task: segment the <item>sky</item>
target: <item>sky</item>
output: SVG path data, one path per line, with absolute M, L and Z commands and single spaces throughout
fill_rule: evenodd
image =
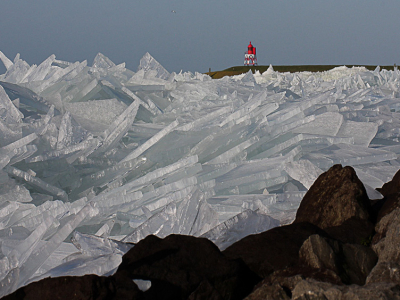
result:
M 57 59 L 73 62 L 87 60 L 90 66 L 99 51 L 117 64 L 125 62 L 128 69 L 136 71 L 141 57 L 148 52 L 170 72 L 175 71 L 207 72 L 210 68 L 214 71 L 242 65 L 249 41 L 257 48 L 258 65 L 293 65 L 314 64 L 337 65 L 387 65 L 400 64 L 400 0 L 258 0 L 248 1 L 226 0 L 89 0 L 2 0 L 0 4 L 0 50 L 12 61 L 17 53 L 30 64 L 39 64 L 51 54 L 55 54 Z M 4 66 L 0 63 L 0 75 L 5 72 Z

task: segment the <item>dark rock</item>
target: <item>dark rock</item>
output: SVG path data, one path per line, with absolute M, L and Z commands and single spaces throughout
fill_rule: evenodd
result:
M 319 176 L 304 197 L 297 212 L 294 223 L 303 222 L 308 222 L 313 224 L 324 230 L 331 236 L 344 242 L 359 243 L 373 234 L 373 225 L 370 217 L 371 209 L 371 205 L 364 186 L 357 176 L 353 168 L 347 166 L 343 168 L 341 165 L 335 165 L 326 172 Z
M 372 247 L 378 256 L 378 261 L 376 265 L 370 273 L 367 279 L 367 283 L 386 282 L 392 282 L 400 285 L 400 233 L 400 208 L 397 208 L 382 218 L 376 225 L 376 234 L 379 238 L 373 240 L 374 243 Z
M 117 271 L 116 275 L 122 275 L 131 279 L 151 280 L 151 288 L 143 293 L 146 299 L 189 299 L 242 299 L 250 293 L 256 283 L 260 281 L 259 277 L 252 272 L 241 260 L 231 260 L 225 257 L 214 244 L 207 239 L 181 235 L 171 235 L 163 239 L 153 236 L 149 236 L 144 239 L 123 256 L 123 260 Z
M 380 221 L 383 217 L 391 213 L 395 209 L 400 207 L 400 193 L 396 193 L 392 194 L 385 196 L 384 201 L 379 210 L 377 214 L 376 221 L 376 223 Z
M 341 165 L 335 165 L 326 172 L 319 176 L 304 197 L 297 212 L 295 222 L 309 222 L 323 229 L 340 225 L 352 218 L 362 220 L 369 220 L 370 203 L 365 189 L 362 183 L 358 178 L 353 168 L 348 166 L 343 168 Z
M 322 237 L 318 235 L 312 235 L 305 241 L 300 250 L 300 264 L 303 264 L 315 269 L 330 270 L 334 272 L 341 280 L 344 284 L 354 284 L 363 285 L 368 275 L 377 262 L 377 255 L 369 248 L 361 245 L 351 244 L 344 244 L 340 242 Z M 305 277 L 319 279 L 318 277 L 305 276 Z M 332 280 L 323 280 L 333 283 Z
M 301 263 L 305 264 L 313 268 L 318 269 L 328 269 L 333 271 L 337 274 L 340 274 L 337 265 L 337 253 L 339 249 L 338 243 L 332 247 L 329 244 L 326 239 L 316 234 L 312 235 L 304 242 L 299 251 L 299 255 Z M 332 249 L 335 248 L 336 252 Z
M 257 300 L 261 299 L 266 300 L 290 300 L 291 298 L 291 293 L 284 290 L 286 289 L 280 285 L 276 283 L 275 284 L 269 285 L 265 284 L 260 287 L 254 291 L 247 297 L 246 296 L 245 300 Z
M 380 189 L 376 189 L 384 196 L 387 197 L 394 194 L 398 194 L 400 191 L 400 169 L 394 176 L 391 181 L 386 183 Z
M 374 225 L 371 221 L 367 220 L 363 220 L 351 218 L 343 222 L 341 225 L 327 228 L 324 229 L 332 238 L 339 240 L 344 243 L 352 243 L 366 245 L 370 244 L 370 242 L 375 232 L 374 229 Z
M 343 275 L 340 277 L 348 279 L 348 283 L 360 285 L 364 285 L 366 281 L 367 277 L 375 266 L 377 262 L 378 258 L 374 251 L 370 248 L 365 246 L 354 244 L 343 244 L 338 254 L 339 258 L 339 262 L 343 271 Z
M 229 258 L 234 259 L 241 258 L 250 269 L 263 278 L 275 271 L 284 269 L 297 264 L 299 259 L 299 249 L 307 238 L 311 235 L 318 234 L 326 236 L 325 232 L 314 225 L 307 223 L 298 223 L 277 227 L 262 233 L 248 236 L 235 243 L 222 252 Z
M 311 279 L 306 279 L 297 283 L 296 287 L 292 291 L 292 300 L 334 300 L 338 299 L 355 300 L 374 300 L 378 299 L 383 300 L 400 300 L 400 286 L 393 283 L 385 283 L 373 284 L 362 286 L 354 285 L 340 286 L 325 282 L 321 282 Z
M 102 277 L 94 275 L 86 275 L 81 277 L 75 276 L 70 276 L 51 278 L 46 278 L 37 282 L 33 282 L 26 286 L 19 289 L 13 293 L 2 298 L 5 300 L 23 300 L 37 299 L 44 300 L 52 300 L 56 299 L 61 300 L 69 300 L 73 299 L 82 300 L 101 300 L 114 299 L 116 292 L 115 281 L 108 277 Z M 140 292 L 135 284 L 131 280 L 129 293 L 125 294 L 125 296 L 129 295 L 129 297 L 123 299 L 140 299 Z

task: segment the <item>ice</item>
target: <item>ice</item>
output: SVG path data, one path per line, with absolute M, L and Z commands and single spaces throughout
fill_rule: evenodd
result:
M 0 51 L 0 58 L 7 70 L 11 68 L 13 66 L 13 62 L 6 57 L 3 53 L 3 52 Z
M 353 166 L 372 200 L 383 197 L 375 189 L 389 181 L 400 167 L 400 137 L 399 72 L 377 69 L 372 72 L 362 67 L 340 67 L 324 72 L 279 73 L 271 67 L 264 73 L 250 73 L 214 80 L 205 74 L 186 72 L 170 73 L 148 53 L 144 54 L 136 73 L 127 69 L 124 63 L 117 65 L 100 52 L 89 67 L 86 61 L 72 63 L 58 59 L 51 55 L 39 65 L 29 65 L 18 54 L 12 62 L 0 52 L 0 59 L 6 67 L 6 73 L 0 76 L 0 289 L 2 296 L 29 282 L 50 276 L 95 274 L 111 275 L 120 263 L 122 255 L 131 247 L 127 242 L 138 242 L 149 234 L 164 237 L 173 233 L 208 237 L 222 249 L 247 235 L 292 222 L 303 197 L 319 175 L 337 163 Z M 148 288 L 150 283 L 144 281 L 142 289 Z
M 22 121 L 23 114 L 19 111 L 11 101 L 7 94 L 2 86 L 0 86 L 0 116 L 2 120 L 8 124 L 19 123 Z
M 338 132 L 341 127 L 343 121 L 343 117 L 341 114 L 333 112 L 328 112 L 315 116 L 315 119 L 311 122 L 307 124 L 301 126 L 293 130 L 293 132 L 300 133 L 304 133 L 320 135 L 337 136 Z M 346 136 L 352 136 L 351 134 Z
M 167 79 L 170 75 L 168 71 L 157 61 L 147 52 L 146 53 L 141 59 L 139 64 L 138 71 L 140 70 L 149 71 L 155 71 L 155 77 L 163 79 Z
M 294 179 L 298 181 L 304 185 L 308 190 L 318 177 L 318 176 L 322 174 L 322 170 L 314 165 L 313 163 L 308 160 L 302 160 L 290 162 L 285 165 L 285 171 Z
M 215 227 L 211 230 L 201 236 L 210 240 L 214 242 L 219 248 L 222 252 L 224 250 L 235 242 L 247 236 L 247 235 L 259 233 L 270 229 L 279 226 L 280 222 L 268 216 L 257 211 L 248 210 L 235 216 L 221 224 Z
M 368 146 L 373 138 L 374 138 L 378 130 L 378 124 L 370 122 L 354 122 L 349 120 L 343 123 L 339 130 L 337 134 L 338 136 L 349 137 L 354 137 L 354 144 L 359 145 Z
M 7 166 L 5 169 L 9 175 L 10 175 L 23 180 L 27 182 L 27 183 L 40 191 L 47 193 L 54 196 L 58 199 L 61 199 L 65 201 L 68 201 L 68 196 L 66 192 L 61 189 L 51 185 L 51 184 L 47 183 L 34 175 L 33 176 L 27 172 L 25 172 L 16 168 L 11 166 Z
M 163 129 L 161 130 L 147 141 L 141 145 L 136 149 L 125 157 L 121 162 L 123 162 L 136 158 L 140 155 L 145 151 L 155 144 L 165 136 L 175 129 L 179 124 L 178 120 L 176 120 L 170 124 Z

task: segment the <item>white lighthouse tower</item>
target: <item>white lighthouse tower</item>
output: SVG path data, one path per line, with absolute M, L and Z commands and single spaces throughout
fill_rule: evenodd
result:
M 250 43 L 248 46 L 248 50 L 249 51 L 245 52 L 245 56 L 244 65 L 247 66 L 253 66 L 257 65 L 256 48 Z

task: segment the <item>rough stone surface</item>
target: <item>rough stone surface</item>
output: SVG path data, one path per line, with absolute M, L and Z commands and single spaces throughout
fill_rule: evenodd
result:
M 262 279 L 257 276 L 240 260 L 231 260 L 225 257 L 214 244 L 207 239 L 181 235 L 171 235 L 163 239 L 153 236 L 149 236 L 144 239 L 123 256 L 123 260 L 117 271 L 132 279 L 139 279 L 150 280 L 152 284 L 150 289 L 143 294 L 154 299 L 187 299 L 190 295 L 191 299 L 242 299 L 250 293 L 256 283 Z
M 344 269 L 344 273 L 348 282 L 353 284 L 364 285 L 367 277 L 376 264 L 378 259 L 376 254 L 371 248 L 360 245 L 354 244 L 343 244 L 339 256 L 341 259 L 342 268 Z
M 244 299 L 247 300 L 257 300 L 261 299 L 266 300 L 290 300 L 291 298 L 291 292 L 288 296 L 288 294 L 282 286 L 276 283 L 275 284 L 269 285 L 263 285 L 250 294 L 249 296 Z
M 368 275 L 377 262 L 377 255 L 369 248 L 361 245 L 351 244 L 344 244 L 337 241 L 324 238 L 318 235 L 311 235 L 304 243 L 300 249 L 300 264 L 305 264 L 312 268 L 317 269 L 330 270 L 340 277 L 342 282 L 346 284 L 354 284 L 363 285 Z
M 382 188 L 378 189 L 379 191 L 383 196 L 388 197 L 389 195 L 396 194 L 400 192 L 400 169 L 394 176 L 391 181 L 388 182 L 383 185 Z
M 352 285 L 346 286 L 339 286 L 324 282 L 319 282 L 312 279 L 306 279 L 299 282 L 293 290 L 291 299 L 296 300 L 378 300 L 376 299 L 385 300 L 395 300 L 400 299 L 400 286 L 392 283 L 373 284 L 365 286 Z
M 283 269 L 297 264 L 299 257 L 299 250 L 303 243 L 310 235 L 314 234 L 327 235 L 324 231 L 313 225 L 308 223 L 297 223 L 275 228 L 259 234 L 247 236 L 229 247 L 222 252 L 231 259 L 241 258 L 251 270 L 263 278 L 275 271 Z
M 326 240 L 326 239 L 316 234 L 312 235 L 304 242 L 299 251 L 300 260 L 305 264 L 313 268 L 318 269 L 330 269 L 336 273 L 340 273 L 336 265 L 337 258 L 335 252 Z
M 376 222 L 379 223 L 382 218 L 389 214 L 394 210 L 398 208 L 400 208 L 400 193 L 394 193 L 396 194 L 391 194 L 387 196 L 385 196 L 382 206 L 377 213 Z
M 399 207 L 382 218 L 376 226 L 376 236 L 380 237 L 372 240 L 376 243 L 372 246 L 378 257 L 378 262 L 369 275 L 367 279 L 367 283 L 378 282 L 392 282 L 400 284 L 400 209 Z
M 309 222 L 323 229 L 340 225 L 347 220 L 353 218 L 363 220 L 369 220 L 369 215 L 370 203 L 365 189 L 362 183 L 358 178 L 353 168 L 347 166 L 343 168 L 341 165 L 335 165 L 326 172 L 319 176 L 304 197 L 297 212 L 295 222 Z
M 348 166 L 335 165 L 326 172 L 320 175 L 304 197 L 300 205 L 296 215 L 295 223 L 302 222 L 308 222 L 313 224 L 324 230 L 330 235 L 344 242 L 349 242 L 360 243 L 362 239 L 366 238 L 373 233 L 373 225 L 370 219 L 371 205 L 364 186 L 357 176 L 353 168 Z
M 5 300 L 18 300 L 22 299 L 27 300 L 34 299 L 47 300 L 62 299 L 69 300 L 73 299 L 82 300 L 102 300 L 113 299 L 116 295 L 115 281 L 110 278 L 93 275 L 87 275 L 80 277 L 71 276 L 52 278 L 46 278 L 37 282 L 33 282 L 26 286 L 19 289 L 15 292 L 3 298 Z M 130 297 L 125 299 L 140 299 L 140 292 L 135 284 L 132 282 L 129 293 Z

